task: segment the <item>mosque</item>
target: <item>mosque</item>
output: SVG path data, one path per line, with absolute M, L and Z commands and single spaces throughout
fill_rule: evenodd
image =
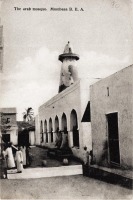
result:
M 59 90 L 58 94 L 39 107 L 38 114 L 36 118 L 36 144 L 51 148 L 55 148 L 57 145 L 60 149 L 67 145 L 71 150 L 73 155 L 79 159 L 83 160 L 84 147 L 86 146 L 88 150 L 93 152 L 93 163 L 105 167 L 109 167 L 114 166 L 123 169 L 133 169 L 132 154 L 133 131 L 132 127 L 133 123 L 133 114 L 132 109 L 133 105 L 132 101 L 133 97 L 133 65 L 127 67 L 106 78 L 100 80 L 80 79 L 78 78 L 77 65 L 79 59 L 79 55 L 75 54 L 69 41 L 65 48 L 63 54 L 59 55 L 58 59 L 62 62 L 60 74 Z
M 80 59 L 78 55 L 74 53 L 69 41 L 65 48 L 63 54 L 59 55 L 59 59 L 62 63 L 61 67 L 60 76 L 59 89 L 59 93 L 51 99 L 44 104 L 39 107 L 38 116 L 38 122 L 40 124 L 35 126 L 40 128 L 36 131 L 40 133 L 40 139 L 38 136 L 38 144 L 40 141 L 42 145 L 49 147 L 54 147 L 57 139 L 60 132 L 62 136 L 62 141 L 61 148 L 65 144 L 67 139 L 69 148 L 71 148 L 73 155 L 81 159 L 82 159 L 83 155 L 83 148 L 86 146 L 90 152 L 92 149 L 91 124 L 90 121 L 90 103 L 89 90 L 90 80 L 83 80 L 78 78 L 77 65 L 78 60 Z

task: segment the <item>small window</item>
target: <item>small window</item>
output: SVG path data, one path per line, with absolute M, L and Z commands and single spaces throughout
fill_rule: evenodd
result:
M 7 118 L 6 123 L 6 124 L 10 123 L 10 118 Z
M 107 96 L 109 96 L 109 87 L 107 87 Z

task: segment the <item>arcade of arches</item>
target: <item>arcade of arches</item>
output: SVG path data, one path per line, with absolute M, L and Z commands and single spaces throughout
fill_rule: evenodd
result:
M 49 119 L 45 119 L 43 122 L 41 119 L 40 124 L 40 142 L 44 144 L 52 144 L 58 147 L 62 147 L 66 146 L 73 147 L 71 146 L 78 147 L 79 147 L 79 134 L 78 125 L 77 114 L 76 110 L 73 109 L 70 114 L 70 127 L 68 127 L 67 118 L 66 114 L 64 112 L 62 115 L 60 119 L 58 119 L 60 118 L 56 115 L 54 119 L 50 117 Z M 68 137 L 68 134 L 72 134 L 71 140 L 70 142 L 70 137 Z

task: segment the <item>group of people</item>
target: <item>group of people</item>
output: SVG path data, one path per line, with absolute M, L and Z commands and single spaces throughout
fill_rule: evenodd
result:
M 17 168 L 17 173 L 22 173 L 24 167 L 29 166 L 31 163 L 30 155 L 29 151 L 30 147 L 29 146 L 25 147 L 27 146 L 20 146 L 16 147 L 10 142 L 6 143 L 5 143 L 1 146 L 3 146 L 2 151 L 2 162 L 3 174 L 3 178 L 7 178 L 7 169 L 13 169 Z

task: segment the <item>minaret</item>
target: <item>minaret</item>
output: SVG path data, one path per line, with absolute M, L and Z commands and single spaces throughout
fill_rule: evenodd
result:
M 70 42 L 68 42 L 68 43 L 65 47 L 63 54 L 59 55 L 59 58 L 58 58 L 62 63 L 60 77 L 59 89 L 59 93 L 63 91 L 65 89 L 71 85 L 77 80 L 78 80 L 77 64 L 77 60 L 79 60 L 79 55 L 78 55 L 74 53 L 73 52 L 72 45 L 71 47 Z

